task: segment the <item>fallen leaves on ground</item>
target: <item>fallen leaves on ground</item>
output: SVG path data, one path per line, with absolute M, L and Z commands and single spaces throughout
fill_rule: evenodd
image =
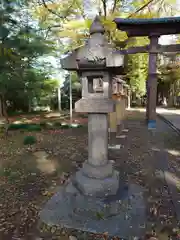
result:
M 38 216 L 40 210 L 44 203 L 55 193 L 56 189 L 59 185 L 66 184 L 72 174 L 81 166 L 83 161 L 87 159 L 87 128 L 81 128 L 77 129 L 69 129 L 46 131 L 35 133 L 38 140 L 37 144 L 30 151 L 26 147 L 22 145 L 25 133 L 17 132 L 9 136 L 7 140 L 0 139 L 0 239 L 28 239 L 29 236 L 41 239 L 55 239 L 68 240 L 70 236 L 77 236 L 77 239 L 94 239 L 107 238 L 108 233 L 100 234 L 91 234 L 75 231 L 75 235 L 69 230 L 43 227 L 39 227 Z M 169 235 L 176 231 L 176 237 L 179 232 L 176 222 L 176 215 L 171 200 L 171 196 L 168 191 L 166 183 L 162 180 L 157 179 L 154 173 L 159 159 L 157 153 L 152 148 L 157 149 L 168 148 L 172 141 L 164 139 L 163 131 L 166 132 L 166 125 L 162 125 L 162 131 L 156 137 L 150 136 L 144 123 L 144 114 L 134 112 L 129 114 L 129 119 L 126 123 L 126 127 L 129 131 L 124 134 L 128 137 L 121 139 L 116 139 L 118 143 L 122 143 L 125 147 L 117 151 L 110 151 L 110 159 L 113 159 L 115 167 L 120 170 L 121 174 L 131 182 L 136 182 L 145 187 L 145 195 L 148 205 L 148 209 L 147 213 L 148 217 L 147 236 L 151 239 Z M 32 154 L 36 151 L 44 151 L 48 154 L 47 161 L 58 161 L 56 171 L 50 174 L 41 171 L 37 166 L 37 158 Z M 169 155 L 169 159 L 174 167 L 178 164 L 175 157 Z M 87 119 L 79 118 L 76 116 L 76 122 L 87 122 Z

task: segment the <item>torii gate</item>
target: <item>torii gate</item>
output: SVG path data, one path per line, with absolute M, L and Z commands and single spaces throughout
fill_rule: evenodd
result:
M 180 52 L 180 44 L 166 45 L 159 45 L 158 40 L 161 35 L 165 35 L 176 34 L 180 33 L 180 17 L 173 17 L 169 18 L 164 18 L 142 19 L 127 19 L 119 18 L 113 19 L 117 26 L 117 29 L 127 32 L 128 37 L 137 37 L 148 36 L 150 40 L 150 44 L 145 46 L 136 47 L 132 47 L 126 50 L 117 51 L 121 54 L 149 53 L 149 66 L 147 84 L 147 98 L 146 113 L 146 117 L 148 124 L 148 128 L 156 128 L 156 114 L 157 80 L 157 57 L 158 53 L 169 52 Z

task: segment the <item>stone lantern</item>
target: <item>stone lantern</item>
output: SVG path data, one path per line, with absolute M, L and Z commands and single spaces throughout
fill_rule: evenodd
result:
M 113 50 L 109 45 L 104 35 L 105 31 L 97 16 L 90 29 L 90 38 L 85 46 L 79 49 L 76 59 L 78 65 L 82 86 L 82 98 L 75 105 L 75 110 L 78 112 L 83 112 L 88 113 L 88 160 L 85 162 L 81 171 L 77 172 L 75 179 L 78 186 L 85 195 L 91 195 L 102 196 L 115 194 L 119 185 L 119 181 L 118 172 L 114 171 L 112 165 L 108 160 L 108 112 L 115 112 L 115 103 L 111 100 L 112 71 L 118 67 L 120 72 L 123 66 L 123 56 L 119 55 L 118 57 L 113 55 Z M 99 86 L 99 91 L 94 91 L 94 83 L 97 90 L 98 86 L 96 84 L 98 80 L 102 82 L 102 86 Z M 116 60 L 116 67 L 114 63 Z
M 139 194 L 139 188 L 132 188 L 132 186 L 124 188 L 123 182 L 120 178 L 118 171 L 113 169 L 112 162 L 108 160 L 108 113 L 115 111 L 115 102 L 111 99 L 112 89 L 112 74 L 122 72 L 124 60 L 122 55 L 116 53 L 108 43 L 104 35 L 105 31 L 98 17 L 96 17 L 90 28 L 90 37 L 84 46 L 76 50 L 69 56 L 61 61 L 63 69 L 77 71 L 82 83 L 82 97 L 75 105 L 75 110 L 78 112 L 88 113 L 88 159 L 84 162 L 83 166 L 71 179 L 70 183 L 64 187 L 60 187 L 59 191 L 52 197 L 41 212 L 40 217 L 42 221 L 50 225 L 58 225 L 96 233 L 99 232 L 107 232 L 111 235 L 116 235 L 129 236 L 132 229 L 129 229 L 133 220 L 141 225 L 144 214 L 143 201 L 141 197 L 136 197 L 137 193 Z M 121 199 L 125 198 L 125 205 L 129 202 L 130 193 L 135 197 L 131 205 L 134 210 L 124 209 L 124 204 L 121 206 Z M 136 232 L 137 224 L 133 230 Z M 125 217 L 129 214 L 130 218 Z M 136 205 L 139 204 L 141 209 Z

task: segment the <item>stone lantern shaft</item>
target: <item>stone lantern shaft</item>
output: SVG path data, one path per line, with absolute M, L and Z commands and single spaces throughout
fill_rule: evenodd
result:
M 91 113 L 92 114 L 88 114 L 88 162 L 93 165 L 95 166 L 93 167 L 100 166 L 106 164 L 107 164 L 108 154 L 108 121 L 107 114 L 103 114 Z

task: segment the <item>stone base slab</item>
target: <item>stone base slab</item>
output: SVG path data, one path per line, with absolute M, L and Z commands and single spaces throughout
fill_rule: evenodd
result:
M 49 225 L 69 228 L 73 228 L 79 230 L 95 233 L 101 233 L 108 232 L 109 236 L 117 236 L 124 239 L 135 239 L 136 236 L 137 240 L 145 234 L 146 214 L 145 203 L 143 197 L 143 189 L 138 185 L 132 184 L 127 187 L 127 185 L 122 185 L 117 191 L 116 195 L 109 196 L 104 198 L 88 197 L 83 195 L 70 183 L 67 187 L 60 187 L 58 192 L 51 198 L 40 213 L 40 220 Z

